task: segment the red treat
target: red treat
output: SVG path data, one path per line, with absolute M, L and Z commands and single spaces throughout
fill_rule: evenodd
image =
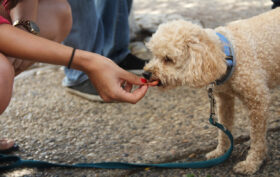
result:
M 156 86 L 160 83 L 159 82 L 158 80 L 150 82 L 147 84 L 150 86 Z

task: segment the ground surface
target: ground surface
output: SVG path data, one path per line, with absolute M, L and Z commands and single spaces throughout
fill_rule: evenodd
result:
M 47 160 L 54 162 L 72 163 L 114 161 L 149 163 L 204 160 L 204 154 L 215 148 L 217 130 L 208 124 L 208 114 L 209 108 L 207 95 L 204 89 L 197 90 L 186 88 L 177 88 L 173 90 L 162 92 L 156 89 L 151 89 L 145 98 L 135 105 L 120 103 L 105 104 L 88 101 L 67 93 L 60 84 L 64 74 L 58 67 L 40 71 L 33 75 L 17 79 L 15 83 L 14 96 L 8 109 L 0 118 L 0 132 L 3 136 L 16 139 L 21 148 L 19 152 L 15 153 L 25 159 Z M 215 27 L 230 21 L 255 15 L 268 10 L 271 4 L 268 0 L 262 1 L 258 0 L 202 0 L 198 1 L 192 0 L 135 0 L 135 14 L 147 13 L 176 13 L 199 20 L 207 27 Z M 2 173 L 2 176 L 54 176 L 133 176 L 137 177 L 144 176 L 154 177 L 163 176 L 186 176 L 192 174 L 200 177 L 213 176 L 244 176 L 242 175 L 234 174 L 232 169 L 233 165 L 245 158 L 249 147 L 248 136 L 248 121 L 246 111 L 238 101 L 235 110 L 236 110 L 237 123 L 232 135 L 236 138 L 235 150 L 229 160 L 219 166 L 208 169 L 162 170 L 153 169 L 136 171 L 110 170 L 74 170 L 62 169 L 32 170 L 26 169 Z M 259 171 L 254 176 L 260 177 L 275 176 L 280 176 L 279 166 L 280 162 L 280 87 L 272 91 L 272 103 L 270 109 L 268 140 L 269 150 L 267 159 Z

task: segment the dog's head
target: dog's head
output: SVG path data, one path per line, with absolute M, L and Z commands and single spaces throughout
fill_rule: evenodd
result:
M 181 20 L 170 22 L 160 25 L 156 33 L 152 36 L 151 40 L 147 43 L 147 47 L 151 50 L 153 57 L 149 63 L 144 68 L 145 72 L 144 77 L 150 81 L 159 80 L 162 87 L 172 87 L 186 85 L 193 87 L 202 87 L 212 82 L 220 77 L 226 71 L 225 56 L 222 50 L 222 46 L 218 42 L 214 42 L 218 40 L 217 36 L 214 37 L 210 35 L 200 26 Z

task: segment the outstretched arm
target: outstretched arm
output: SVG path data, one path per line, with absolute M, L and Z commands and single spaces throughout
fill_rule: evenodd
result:
M 148 86 L 142 83 L 141 78 L 122 69 L 109 59 L 97 54 L 79 50 L 77 50 L 73 59 L 72 68 L 84 71 L 90 78 L 92 82 L 98 90 L 100 95 L 105 101 L 109 102 L 114 100 L 132 103 L 138 102 L 147 92 Z M 10 25 L 2 24 L 0 27 L 0 51 L 6 55 L 32 61 L 54 64 L 59 65 L 67 66 L 72 52 L 72 48 L 25 32 Z M 132 85 L 140 85 L 140 87 L 132 92 L 131 91 Z

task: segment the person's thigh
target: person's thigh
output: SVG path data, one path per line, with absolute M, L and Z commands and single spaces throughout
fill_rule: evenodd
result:
M 39 0 L 38 14 L 37 19 L 37 23 L 40 29 L 40 36 L 54 41 L 61 42 L 66 38 L 70 31 L 72 26 L 72 17 L 71 8 L 67 0 Z M 0 15 L 6 18 L 11 21 L 9 15 L 2 5 L 0 5 Z
M 0 101 L 0 114 L 2 114 L 5 110 L 9 103 L 12 95 L 13 85 L 15 73 L 14 74 L 14 69 L 10 62 L 7 59 L 1 52 L 0 54 Z
M 59 42 L 61 42 L 66 38 L 70 31 L 72 26 L 72 17 L 71 8 L 67 0 L 39 0 L 38 14 L 37 21 L 38 25 L 40 28 L 40 36 Z

